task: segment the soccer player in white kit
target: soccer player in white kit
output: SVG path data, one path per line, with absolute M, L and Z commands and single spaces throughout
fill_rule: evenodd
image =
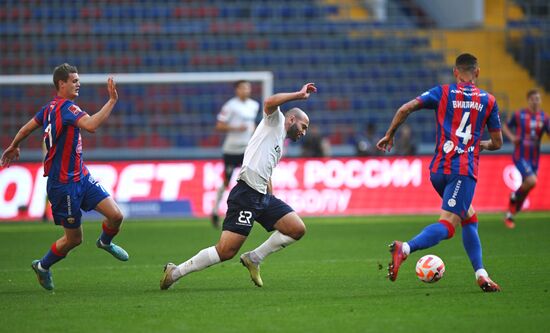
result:
M 307 83 L 298 91 L 290 93 L 279 93 L 267 98 L 264 104 L 263 118 L 253 135 L 245 151 L 243 165 L 240 172 L 237 184 L 231 191 L 227 201 L 228 209 L 223 225 L 223 231 L 217 244 L 202 250 L 193 257 L 178 266 L 172 263 L 166 263 L 160 285 L 161 290 L 167 289 L 183 276 L 233 258 L 242 246 L 251 230 L 254 221 L 258 222 L 268 231 L 275 231 L 266 241 L 254 250 L 241 255 L 240 261 L 249 271 L 252 281 L 259 287 L 264 286 L 260 274 L 260 263 L 269 255 L 299 240 L 305 233 L 306 227 L 301 219 L 292 208 L 272 194 L 271 178 L 273 170 L 282 156 L 283 141 L 287 138 L 295 141 L 305 135 L 309 125 L 309 119 L 305 112 L 298 108 L 293 108 L 283 114 L 278 106 L 293 100 L 308 99 L 310 94 L 317 91 L 314 83 Z
M 212 225 L 217 228 L 219 224 L 219 218 L 218 214 L 219 206 L 226 188 L 227 188 L 231 179 L 234 169 L 242 165 L 246 147 L 253 134 L 255 127 L 255 122 L 259 109 L 259 103 L 250 98 L 251 92 L 251 85 L 249 81 L 244 80 L 240 80 L 234 83 L 235 92 L 235 96 L 226 102 L 222 107 L 220 112 L 217 117 L 216 130 L 227 133 L 222 147 L 224 164 L 224 183 L 218 188 L 211 217 Z

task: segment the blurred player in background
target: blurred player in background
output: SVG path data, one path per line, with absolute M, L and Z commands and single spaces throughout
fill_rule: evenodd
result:
M 301 148 L 301 157 L 310 158 L 316 158 L 329 157 L 331 154 L 331 147 L 330 142 L 327 138 L 323 136 L 319 127 L 314 125 L 312 125 L 308 130 L 308 135 L 303 138 Z
M 80 84 L 77 68 L 66 63 L 54 68 L 53 81 L 57 91 L 57 96 L 43 108 L 19 130 L 11 144 L 3 153 L 0 162 L 1 166 L 8 167 L 12 161 L 17 160 L 20 154 L 19 145 L 35 130 L 42 127 L 44 132 L 43 138 L 47 151 L 44 161 L 44 177 L 48 176 L 47 185 L 47 194 L 52 206 L 54 223 L 64 227 L 64 236 L 52 244 L 51 248 L 42 259 L 33 261 L 32 266 L 42 287 L 51 291 L 54 287 L 50 266 L 65 258 L 69 251 L 81 244 L 83 235 L 81 224 L 81 209 L 88 211 L 93 209 L 105 216 L 102 227 L 103 231 L 97 241 L 95 246 L 108 252 L 121 261 L 126 261 L 129 257 L 125 250 L 110 241 L 118 232 L 124 216 L 115 202 L 98 182 L 92 178 L 82 159 L 82 143 L 80 129 L 93 133 L 109 116 L 118 99 L 115 82 L 110 76 L 107 81 L 109 100 L 98 112 L 90 116 L 73 103 L 79 94 Z
M 248 269 L 253 282 L 260 288 L 263 284 L 260 274 L 260 263 L 269 255 L 299 240 L 305 233 L 305 224 L 292 208 L 272 194 L 271 176 L 282 155 L 283 143 L 286 137 L 295 141 L 305 135 L 309 125 L 309 118 L 300 108 L 293 108 L 283 114 L 280 109 L 280 105 L 293 100 L 308 99 L 311 93 L 317 91 L 313 83 L 307 83 L 300 91 L 289 93 L 278 93 L 268 98 L 264 103 L 263 118 L 247 146 L 237 184 L 231 191 L 227 200 L 228 210 L 223 225 L 223 229 L 219 242 L 215 245 L 202 250 L 193 257 L 178 266 L 170 262 L 165 266 L 160 285 L 161 290 L 167 289 L 183 276 L 203 269 L 234 257 L 242 246 L 251 231 L 254 221 L 259 222 L 268 232 L 275 231 L 264 243 L 254 250 L 241 255 L 240 261 Z
M 533 89 L 527 92 L 527 108 L 514 112 L 503 127 L 503 132 L 514 145 L 513 162 L 520 173 L 522 177 L 522 184 L 515 192 L 510 193 L 509 206 L 505 219 L 505 224 L 507 228 L 515 228 L 514 217 L 521 209 L 526 198 L 537 182 L 537 174 L 539 163 L 541 140 L 544 133 L 550 133 L 550 119 L 541 108 L 541 95 L 537 90 Z
M 365 125 L 364 130 L 355 135 L 353 139 L 353 143 L 355 147 L 356 156 L 376 156 L 381 154 L 379 150 L 376 149 L 377 136 L 376 131 L 377 133 L 376 125 L 374 122 L 370 122 Z
M 405 121 L 409 114 L 423 108 L 435 110 L 437 139 L 434 157 L 430 165 L 430 179 L 434 188 L 443 200 L 441 214 L 438 222 L 428 226 L 419 234 L 407 242 L 394 241 L 390 246 L 392 260 L 388 268 L 390 281 L 395 281 L 401 264 L 413 252 L 434 246 L 443 240 L 452 238 L 458 225 L 462 225 L 463 244 L 474 269 L 477 282 L 484 292 L 500 291 L 500 287 L 490 279 L 482 263 L 482 249 L 478 233 L 477 214 L 471 205 L 476 187 L 480 150 L 498 150 L 502 145 L 501 127 L 496 100 L 492 95 L 476 87 L 475 82 L 480 74 L 477 60 L 472 54 L 461 54 L 456 60 L 453 72 L 457 83 L 448 85 L 437 86 L 405 104 L 398 109 L 386 134 L 376 145 L 380 150 L 388 152 L 392 148 L 395 134 L 399 126 Z M 480 140 L 486 124 L 490 133 L 490 140 Z
M 244 153 L 247 145 L 255 129 L 255 122 L 259 109 L 259 103 L 250 98 L 251 92 L 251 83 L 245 80 L 240 80 L 234 83 L 235 92 L 235 96 L 226 102 L 222 107 L 220 112 L 217 117 L 216 130 L 227 133 L 222 149 L 223 153 L 224 167 L 224 183 L 218 188 L 211 217 L 212 225 L 217 228 L 219 225 L 219 217 L 218 212 L 220 203 L 224 193 L 229 184 L 234 170 L 242 165 Z

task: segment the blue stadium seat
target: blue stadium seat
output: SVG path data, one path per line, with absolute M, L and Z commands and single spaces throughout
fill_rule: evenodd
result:
M 26 11 L 3 11 L 4 3 L 0 4 L 1 74 L 37 74 L 50 73 L 53 67 L 67 61 L 77 65 L 83 73 L 140 72 L 248 71 L 269 70 L 275 74 L 275 91 L 295 90 L 305 81 L 317 82 L 320 92 L 316 99 L 292 104 L 314 110 L 316 122 L 325 125 L 330 136 L 343 142 L 348 134 L 341 132 L 369 119 L 386 119 L 405 97 L 410 98 L 430 87 L 438 80 L 438 70 L 445 67 L 444 54 L 430 49 L 429 38 L 404 31 L 395 35 L 395 29 L 410 28 L 412 24 L 406 19 L 382 23 L 330 20 L 330 16 L 339 14 L 340 6 L 314 1 L 269 0 L 251 4 L 248 0 L 168 1 L 137 0 L 129 4 L 125 1 L 97 4 L 77 0 L 62 8 L 53 8 L 46 2 L 33 2 L 33 7 Z M 108 144 L 123 147 L 141 142 L 140 130 L 148 129 L 158 145 L 171 144 L 175 146 L 211 146 L 219 143 L 222 137 L 212 128 L 219 108 L 233 93 L 231 84 L 214 84 L 154 85 L 119 85 L 120 99 L 109 137 L 103 141 L 93 141 L 98 149 Z M 51 94 L 51 87 L 34 93 L 6 87 L 0 94 L 4 101 L 0 111 L 3 119 L 15 119 L 13 110 L 5 107 L 24 95 L 33 104 L 44 103 L 44 96 Z M 104 86 L 89 87 L 85 83 L 79 100 L 93 108 L 106 98 Z M 78 26 L 67 29 L 74 18 L 80 19 Z M 255 83 L 254 98 L 259 99 L 260 87 Z M 116 132 L 125 126 L 129 129 L 119 136 Z M 540 22 L 532 21 L 522 26 L 537 26 Z M 46 24 L 53 19 L 61 24 Z M 524 43 L 538 43 L 527 38 Z M 543 58 L 549 53 L 536 53 Z

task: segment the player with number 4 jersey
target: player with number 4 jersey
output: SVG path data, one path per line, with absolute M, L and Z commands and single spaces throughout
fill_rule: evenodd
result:
M 254 250 L 240 255 L 240 261 L 248 270 L 253 283 L 259 287 L 264 286 L 260 274 L 260 263 L 269 255 L 299 240 L 305 233 L 305 226 L 302 220 L 290 206 L 272 194 L 271 178 L 273 170 L 281 158 L 285 137 L 295 141 L 305 135 L 309 125 L 309 119 L 306 113 L 298 108 L 293 108 L 283 114 L 280 109 L 280 105 L 293 100 L 308 99 L 311 93 L 316 92 L 316 88 L 313 83 L 307 83 L 298 91 L 290 93 L 278 93 L 266 99 L 264 103 L 263 118 L 255 131 L 246 148 L 242 165 L 236 186 L 232 189 L 227 200 L 228 208 L 224 221 L 222 234 L 217 244 L 202 250 L 194 256 L 178 266 L 172 263 L 166 264 L 160 283 L 160 290 L 166 290 L 183 276 L 233 258 L 237 253 L 247 238 L 255 221 L 259 222 L 268 232 L 275 231 L 266 241 Z
M 11 162 L 18 159 L 20 151 L 19 144 L 35 130 L 41 127 L 44 131 L 43 140 L 47 150 L 44 160 L 44 176 L 48 177 L 47 186 L 47 195 L 52 207 L 54 222 L 64 228 L 64 235 L 52 244 L 51 249 L 39 260 L 34 260 L 31 265 L 41 286 L 48 290 L 52 290 L 54 286 L 50 267 L 66 257 L 67 253 L 82 243 L 81 210 L 95 210 L 105 216 L 102 227 L 103 231 L 95 243 L 97 247 L 106 251 L 119 260 L 126 261 L 129 257 L 126 251 L 111 241 L 118 232 L 124 216 L 115 202 L 98 182 L 92 178 L 82 159 L 82 142 L 80 129 L 93 133 L 109 116 L 118 99 L 115 81 L 110 77 L 107 81 L 109 100 L 98 112 L 91 116 L 79 108 L 74 102 L 80 91 L 80 81 L 76 67 L 66 63 L 54 68 L 53 81 L 57 91 L 56 97 L 44 107 L 20 129 L 10 146 L 2 154 L 0 165 L 8 168 Z
M 391 281 L 395 281 L 402 262 L 413 252 L 434 246 L 443 240 L 453 237 L 456 228 L 462 224 L 463 244 L 473 267 L 478 284 L 484 292 L 500 291 L 500 287 L 490 279 L 483 265 L 480 239 L 477 230 L 478 219 L 472 204 L 478 175 L 479 153 L 483 150 L 499 150 L 502 144 L 501 127 L 497 104 L 494 96 L 476 87 L 475 82 L 479 74 L 477 59 L 472 54 L 463 54 L 457 57 L 453 72 L 456 79 L 456 84 L 441 85 L 433 88 L 405 104 L 398 110 L 385 136 L 378 142 L 377 147 L 383 151 L 390 151 L 393 144 L 393 138 L 398 128 L 412 112 L 422 109 L 435 109 L 436 131 L 435 154 L 430 165 L 430 179 L 434 188 L 442 199 L 442 211 L 438 222 L 428 226 L 419 234 L 407 242 L 394 241 L 390 246 L 392 260 L 388 268 L 388 276 Z M 486 126 L 489 130 L 490 140 L 482 140 L 482 135 Z

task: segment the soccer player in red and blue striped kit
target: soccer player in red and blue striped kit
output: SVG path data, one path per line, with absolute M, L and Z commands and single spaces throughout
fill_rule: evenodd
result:
M 381 151 L 390 151 L 393 145 L 394 136 L 399 126 L 405 121 L 409 114 L 420 109 L 435 109 L 436 127 L 436 141 L 435 154 L 430 165 L 430 179 L 434 188 L 442 199 L 442 210 L 438 222 L 428 226 L 419 234 L 407 242 L 394 241 L 390 246 L 392 260 L 388 268 L 390 281 L 395 281 L 401 265 L 412 252 L 434 246 L 443 240 L 452 238 L 458 225 L 462 225 L 463 244 L 473 267 L 478 284 L 484 292 L 500 291 L 500 287 L 490 279 L 482 263 L 482 250 L 478 232 L 478 219 L 472 203 L 477 180 L 479 155 L 482 150 L 498 150 L 502 145 L 502 135 L 497 103 L 494 96 L 476 87 L 475 82 L 480 74 L 477 59 L 473 55 L 465 53 L 457 57 L 453 72 L 457 83 L 437 86 L 405 104 L 398 109 L 386 134 L 376 145 Z M 490 140 L 481 140 L 486 125 L 490 135 Z
M 505 224 L 507 228 L 515 228 L 514 216 L 520 211 L 527 196 L 537 183 L 537 173 L 539 165 L 539 161 L 541 140 L 544 133 L 550 134 L 550 119 L 541 108 L 541 94 L 535 89 L 527 91 L 527 97 L 528 107 L 513 113 L 503 127 L 503 132 L 514 145 L 513 162 L 520 173 L 522 177 L 522 184 L 518 189 L 510 194 L 509 204 L 509 208 L 505 218 Z
M 127 261 L 129 257 L 126 251 L 112 242 L 113 237 L 117 234 L 124 216 L 115 202 L 98 182 L 92 178 L 82 159 L 82 141 L 80 133 L 81 128 L 92 133 L 109 117 L 118 99 L 115 81 L 109 76 L 107 83 L 109 100 L 98 112 L 91 116 L 79 108 L 73 101 L 79 96 L 80 83 L 77 68 L 66 63 L 54 68 L 53 81 L 57 91 L 57 96 L 43 108 L 19 130 L 9 147 L 3 153 L 0 162 L 0 166 L 8 168 L 11 162 L 18 159 L 20 154 L 19 144 L 35 130 L 42 127 L 44 140 L 47 150 L 44 160 L 44 177 L 48 176 L 47 187 L 47 194 L 51 204 L 55 224 L 63 226 L 65 234 L 51 245 L 51 249 L 39 260 L 34 260 L 31 265 L 37 276 L 41 287 L 51 291 L 54 287 L 50 266 L 65 258 L 70 250 L 81 244 L 83 234 L 81 224 L 81 209 L 87 211 L 94 209 L 105 216 L 102 232 L 96 243 L 97 247 L 106 251 L 121 261 Z

